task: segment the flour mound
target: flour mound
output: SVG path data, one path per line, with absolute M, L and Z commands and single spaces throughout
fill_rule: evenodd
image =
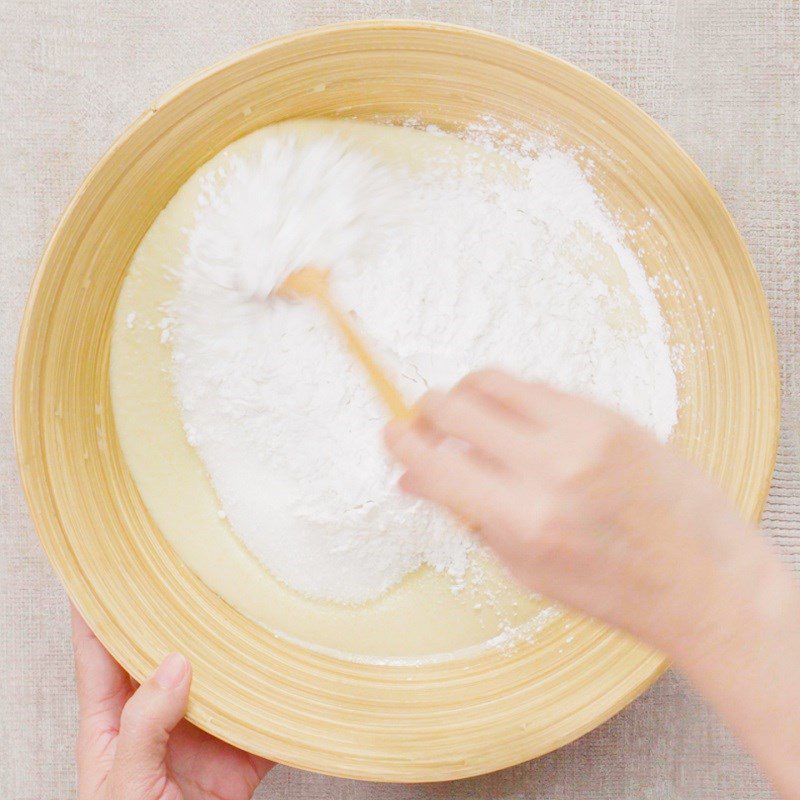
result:
M 307 262 L 332 268 L 333 293 L 361 326 L 411 402 L 431 386 L 447 387 L 473 368 L 495 365 L 590 396 L 630 415 L 665 439 L 676 422 L 677 394 L 664 323 L 642 267 L 573 158 L 554 150 L 530 157 L 515 155 L 511 171 L 488 170 L 482 160 L 439 156 L 423 174 L 411 176 L 375 163 L 373 155 L 342 149 L 342 143 L 325 136 L 309 152 L 276 136 L 256 159 L 231 159 L 207 178 L 180 278 L 179 294 L 168 313 L 175 387 L 189 441 L 199 452 L 234 532 L 276 577 L 307 596 L 344 603 L 360 603 L 379 596 L 423 563 L 461 579 L 467 570 L 474 543 L 455 521 L 432 505 L 403 496 L 396 487 L 398 472 L 389 462 L 380 439 L 386 415 L 369 383 L 316 307 L 265 297 L 288 271 Z M 325 154 L 337 154 L 335 182 L 312 174 L 331 162 Z M 296 187 L 288 176 L 297 174 L 297 159 L 308 159 L 309 171 Z M 598 277 L 599 265 L 613 265 L 613 282 Z M 335 216 L 341 236 L 321 235 Z M 340 190 L 318 193 L 319 180 Z M 376 203 L 364 203 L 379 186 Z
M 372 154 L 350 147 L 345 140 L 332 136 L 301 144 L 295 136 L 283 134 L 267 140 L 258 156 L 253 158 L 234 157 L 221 173 L 212 173 L 206 179 L 195 226 L 190 231 L 188 269 L 202 272 L 209 281 L 237 292 L 243 300 L 266 300 L 273 289 L 292 271 L 307 265 L 324 266 L 344 264 L 355 258 L 367 256 L 374 245 L 374 231 L 392 224 L 399 205 L 398 185 L 391 174 Z

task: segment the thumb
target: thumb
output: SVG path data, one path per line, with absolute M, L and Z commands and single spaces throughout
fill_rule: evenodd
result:
M 174 652 L 166 658 L 148 680 L 144 682 L 127 702 L 122 710 L 114 764 L 107 780 L 111 790 L 109 796 L 120 799 L 157 797 L 163 790 L 167 779 L 165 760 L 169 734 L 185 714 L 191 679 L 191 669 L 188 660 L 180 654 Z

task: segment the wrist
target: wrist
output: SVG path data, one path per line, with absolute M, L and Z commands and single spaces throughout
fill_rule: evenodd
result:
M 800 587 L 763 541 L 757 541 L 758 547 L 752 547 L 746 581 L 731 576 L 718 590 L 722 605 L 718 607 L 716 624 L 708 628 L 705 635 L 688 642 L 686 647 L 676 650 L 675 664 L 714 708 L 756 758 L 778 791 L 785 796 L 800 796 L 800 717 L 793 712 L 800 704 Z
M 756 533 L 742 522 L 729 529 L 723 556 L 700 566 L 696 575 L 694 591 L 687 590 L 683 611 L 686 623 L 672 643 L 671 653 L 676 665 L 692 677 L 702 678 L 702 673 L 716 670 L 740 653 L 744 644 L 752 641 L 754 629 L 766 625 L 771 626 L 776 607 L 776 597 L 787 593 L 787 578 L 773 554 Z
M 669 521 L 678 539 L 684 540 L 675 556 L 681 563 L 673 573 L 676 577 L 671 594 L 669 627 L 662 647 L 678 667 L 688 672 L 714 661 L 715 656 L 746 636 L 756 619 L 771 612 L 770 593 L 785 587 L 787 577 L 777 558 L 756 528 L 741 518 L 720 491 L 709 482 L 695 480 L 690 472 L 681 476 L 682 487 L 673 495 L 681 500 L 675 504 Z
M 729 520 L 721 525 L 726 544 L 723 558 L 714 560 L 697 574 L 703 581 L 695 579 L 695 592 L 686 591 L 687 601 L 682 608 L 685 625 L 678 626 L 678 635 L 673 637 L 667 650 L 675 664 L 703 691 L 708 687 L 722 691 L 725 683 L 719 683 L 720 674 L 728 676 L 733 671 L 749 673 L 790 650 L 800 666 L 800 587 L 769 545 L 755 529 L 740 520 L 737 528 L 731 528 Z

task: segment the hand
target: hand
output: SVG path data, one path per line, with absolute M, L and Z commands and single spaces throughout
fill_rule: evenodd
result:
M 522 382 L 502 372 L 484 371 L 468 376 L 448 393 L 430 391 L 419 401 L 413 423 L 392 422 L 386 429 L 386 444 L 407 470 L 399 484 L 406 492 L 435 501 L 471 523 L 521 584 L 559 601 L 627 629 L 668 650 L 685 645 L 688 633 L 704 636 L 709 619 L 700 612 L 698 590 L 704 593 L 703 607 L 713 616 L 715 609 L 707 607 L 709 585 L 740 553 L 735 544 L 749 541 L 747 526 L 736 518 L 721 495 L 695 469 L 623 416 L 584 399 L 538 384 Z M 464 442 L 467 448 L 440 446 L 447 438 Z
M 800 797 L 800 715 L 787 710 L 800 708 L 800 590 L 753 528 L 740 519 L 721 493 L 694 467 L 626 418 L 586 400 L 492 370 L 469 375 L 448 393 L 431 391 L 419 401 L 413 420 L 391 422 L 385 431 L 386 445 L 407 470 L 400 480 L 401 489 L 444 506 L 473 526 L 517 580 L 525 586 L 630 631 L 667 652 L 749 746 L 779 790 L 787 797 Z M 447 439 L 462 443 L 457 447 L 448 446 Z
M 72 607 L 72 625 L 79 707 L 79 729 L 77 747 L 79 800 L 248 800 L 272 764 L 266 760 L 239 750 L 209 735 L 182 719 L 186 709 L 191 679 L 190 663 L 178 653 L 168 656 L 149 679 L 135 691 L 130 678 L 103 647 L 76 610 Z

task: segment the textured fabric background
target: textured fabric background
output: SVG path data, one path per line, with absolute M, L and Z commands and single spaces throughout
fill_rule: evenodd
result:
M 16 800 L 54 800 L 74 796 L 75 700 L 65 598 L 38 545 L 21 495 L 13 455 L 10 415 L 12 363 L 18 325 L 34 268 L 58 216 L 88 170 L 117 136 L 158 95 L 199 68 L 270 37 L 305 27 L 359 18 L 410 17 L 442 20 L 492 30 L 554 53 L 597 75 L 640 105 L 677 139 L 716 185 L 749 246 L 765 287 L 777 332 L 783 373 L 784 421 L 778 464 L 763 526 L 800 573 L 800 28 L 800 6 L 796 0 L 441 0 L 286 0 L 0 0 L 0 642 L 0 797 Z M 257 797 L 285 800 L 406 800 L 410 798 L 564 799 L 765 798 L 771 795 L 758 772 L 725 730 L 679 677 L 670 674 L 623 713 L 572 745 L 532 763 L 470 781 L 426 786 L 380 786 L 327 778 L 279 767 L 264 782 Z

